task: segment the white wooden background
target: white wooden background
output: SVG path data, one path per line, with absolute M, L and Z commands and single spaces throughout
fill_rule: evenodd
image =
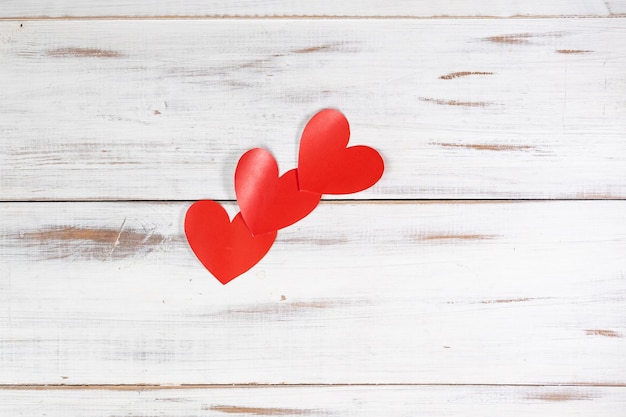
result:
M 48 2 L 9 0 L 0 5 L 0 416 L 358 416 L 626 416 L 626 1 L 391 1 L 337 2 L 185 1 Z M 202 267 L 187 246 L 182 227 L 185 210 L 195 199 L 222 199 L 232 216 L 237 211 L 231 177 L 240 154 L 255 146 L 272 150 L 283 172 L 296 166 L 299 134 L 312 113 L 329 106 L 343 110 L 352 124 L 352 142 L 378 147 L 387 162 L 384 178 L 373 188 L 344 200 L 325 200 L 308 218 L 281 232 L 269 254 L 253 269 L 224 287 Z

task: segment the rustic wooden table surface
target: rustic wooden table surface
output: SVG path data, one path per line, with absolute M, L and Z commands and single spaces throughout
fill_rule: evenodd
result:
M 185 1 L 50 2 L 10 0 L 0 3 L 0 415 L 5 416 L 532 416 L 626 416 L 626 1 L 345 1 Z M 375 187 L 346 199 L 327 198 L 308 218 L 281 232 L 271 252 L 253 269 L 224 287 L 202 267 L 188 247 L 183 231 L 184 212 L 195 199 L 218 199 L 236 214 L 232 177 L 238 157 L 251 147 L 265 147 L 275 155 L 283 172 L 296 166 L 299 136 L 310 115 L 325 107 L 341 108 L 352 124 L 352 142 L 377 147 L 387 162 L 385 175 Z

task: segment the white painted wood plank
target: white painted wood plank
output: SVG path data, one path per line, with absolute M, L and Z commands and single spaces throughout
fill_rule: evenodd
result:
M 625 19 L 529 20 L 356 20 L 286 20 L 5 22 L 0 25 L 3 41 L 0 51 L 3 99 L 0 103 L 0 199 L 9 200 L 127 199 L 150 200 L 234 199 L 232 177 L 237 159 L 250 147 L 268 147 L 276 156 L 283 172 L 296 166 L 298 138 L 307 119 L 322 107 L 338 107 L 346 113 L 352 124 L 352 142 L 378 147 L 386 160 L 387 172 L 376 187 L 354 198 L 626 198 L 626 106 L 626 23 Z
M 399 17 L 480 16 L 509 17 L 532 16 L 605 16 L 609 14 L 605 2 L 600 0 L 556 0 L 548 2 L 540 0 L 512 1 L 482 0 L 450 0 L 434 2 L 425 0 L 404 1 L 398 0 L 385 1 L 375 0 L 338 2 L 330 0 L 320 0 L 313 2 L 296 2 L 284 0 L 263 1 L 255 0 L 182 1 L 174 2 L 141 0 L 106 2 L 95 2 L 87 0 L 75 0 L 42 4 L 39 0 L 5 0 L 0 5 L 0 17 L 102 17 L 130 16 L 137 17 L 170 16 L 305 16 L 378 16 Z
M 251 271 L 223 287 L 195 259 L 181 234 L 186 203 L 3 203 L 0 208 L 0 384 L 237 383 L 297 383 L 626 384 L 626 202 L 569 201 L 473 204 L 355 203 L 323 203 L 312 215 L 282 232 L 268 255 Z
M 36 390 L 0 390 L 0 416 L 13 417 L 19 415 L 57 417 L 107 417 L 167 415 L 172 417 L 217 416 L 246 417 L 258 415 L 281 416 L 375 416 L 398 417 L 423 415 L 434 416 L 526 417 L 543 415 L 568 417 L 601 415 L 615 417 L 622 417 L 626 408 L 626 387 L 544 387 L 504 386 L 411 386 L 377 387 L 345 386 L 341 387 L 263 387 L 195 389 L 149 389 L 127 390 L 123 389 L 101 390 L 94 389 Z

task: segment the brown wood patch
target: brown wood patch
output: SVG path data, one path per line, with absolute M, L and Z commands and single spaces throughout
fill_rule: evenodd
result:
M 610 337 L 619 338 L 623 337 L 621 334 L 613 330 L 601 329 L 587 329 L 586 331 L 585 329 L 586 335 L 593 336 L 599 336 Z
M 48 53 L 49 56 L 58 57 L 87 57 L 110 58 L 118 58 L 124 55 L 116 51 L 91 48 L 65 47 L 67 48 L 60 48 L 49 50 Z
M 534 146 L 524 145 L 495 144 L 471 144 L 449 143 L 434 143 L 432 144 L 444 147 L 457 148 L 462 148 L 485 151 L 521 151 L 532 150 L 536 148 Z
M 331 44 L 326 44 L 324 45 L 316 46 L 304 48 L 293 50 L 294 53 L 299 54 L 306 54 L 320 52 L 326 52 L 331 51 L 335 49 L 335 45 Z
M 455 72 L 440 76 L 439 78 L 442 79 L 447 80 L 474 75 L 492 75 L 495 73 L 491 72 L 487 72 L 469 71 L 463 71 L 459 72 Z
M 564 390 L 564 391 L 541 393 L 532 394 L 526 397 L 528 399 L 554 402 L 589 400 L 597 397 L 589 392 L 585 392 L 577 390 Z
M 311 415 L 315 410 L 283 408 L 272 408 L 250 407 L 246 407 L 223 405 L 214 405 L 216 406 L 204 407 L 204 410 L 216 411 L 229 414 L 239 414 L 262 415 L 274 416 L 295 415 Z
M 489 300 L 481 301 L 482 304 L 494 304 L 511 303 L 524 302 L 532 300 L 531 298 L 516 298 L 512 299 L 505 299 Z
M 594 51 L 588 50 L 584 50 L 564 49 L 559 49 L 555 52 L 562 54 L 579 54 L 590 53 Z
M 562 33 L 541 33 L 537 34 L 527 33 L 520 33 L 516 34 L 510 34 L 488 37 L 484 39 L 487 41 L 496 43 L 509 44 L 525 44 L 529 43 L 531 38 L 559 37 L 562 36 Z
M 125 220 L 118 229 L 64 226 L 47 228 L 37 231 L 25 232 L 21 237 L 28 240 L 31 244 L 41 246 L 41 252 L 45 254 L 47 259 L 54 259 L 70 257 L 84 258 L 119 259 L 150 252 L 165 242 L 184 239 L 183 237 L 169 238 L 160 234 L 147 231 L 140 231 L 124 228 Z
M 421 241 L 477 241 L 492 240 L 498 237 L 496 235 L 478 234 L 452 234 L 442 233 L 440 234 L 421 234 L 413 237 L 414 240 Z

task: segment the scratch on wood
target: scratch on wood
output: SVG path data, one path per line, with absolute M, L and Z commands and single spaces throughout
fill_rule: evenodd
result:
M 48 53 L 49 56 L 58 57 L 88 57 L 111 58 L 118 58 L 124 56 L 119 52 L 111 50 L 106 50 L 94 48 L 83 48 L 69 47 L 67 48 L 60 48 L 49 50 Z
M 119 232 L 115 241 L 112 246 L 111 251 L 109 254 L 109 257 L 111 257 L 113 253 L 119 244 L 120 240 L 120 237 L 123 231 L 126 221 L 126 217 L 125 217 L 121 225 Z
M 583 400 L 587 400 L 595 398 L 595 396 L 588 392 L 583 392 L 571 390 L 566 390 L 568 391 L 552 392 L 532 394 L 526 397 L 528 398 L 526 399 L 548 401 L 553 402 L 572 401 Z
M 442 105 L 456 106 L 471 107 L 484 107 L 489 106 L 495 103 L 483 102 L 461 101 L 454 100 L 440 99 L 421 97 L 420 96 L 420 100 L 437 104 Z
M 462 148 L 485 151 L 524 151 L 536 149 L 534 146 L 526 145 L 519 145 L 497 144 L 471 144 L 449 143 L 439 143 L 435 142 L 431 144 L 444 147 L 457 148 Z
M 584 50 L 564 49 L 559 49 L 555 52 L 562 54 L 577 54 L 590 53 L 594 51 L 588 50 Z
M 601 336 L 619 338 L 624 337 L 619 333 L 617 332 L 612 330 L 600 329 L 587 329 L 586 331 L 585 329 L 586 335 L 595 336 Z
M 442 79 L 447 80 L 473 75 L 493 75 L 493 72 L 463 71 L 459 72 L 455 72 L 440 76 L 439 78 Z
M 421 234 L 417 236 L 413 236 L 413 239 L 419 241 L 476 241 L 491 240 L 497 238 L 497 235 L 475 234 Z
M 507 299 L 489 300 L 481 301 L 482 304 L 490 304 L 509 303 L 524 302 L 532 300 L 531 298 L 517 298 L 513 299 Z

